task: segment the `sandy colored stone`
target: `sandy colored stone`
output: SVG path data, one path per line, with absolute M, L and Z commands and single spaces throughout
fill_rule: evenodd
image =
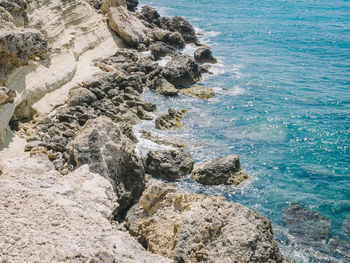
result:
M 193 97 L 197 97 L 203 99 L 208 99 L 214 96 L 215 94 L 214 89 L 206 87 L 201 85 L 196 84 L 194 85 L 193 85 L 189 88 L 185 88 L 180 90 L 180 92 Z

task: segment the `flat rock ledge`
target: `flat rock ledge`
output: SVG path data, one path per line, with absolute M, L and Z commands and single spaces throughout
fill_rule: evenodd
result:
M 250 262 L 272 263 L 283 262 L 283 258 L 273 237 L 270 220 L 237 203 L 228 202 L 222 197 L 206 196 L 197 194 L 181 193 L 176 189 L 156 180 L 142 195 L 139 204 L 134 206 L 128 213 L 127 218 L 130 233 L 134 236 L 150 251 L 172 259 L 176 262 L 208 262 L 212 263 L 231 262 Z
M 109 220 L 114 209 L 118 206 L 117 197 L 110 182 L 101 176 L 90 172 L 87 165 L 82 166 L 74 172 L 64 176 L 57 172 L 47 159 L 29 158 L 15 158 L 2 161 L 0 171 L 0 230 L 0 262 L 12 263 L 37 262 L 69 262 L 73 263 L 92 262 L 96 263 L 125 262 L 133 263 L 150 262 L 172 262 L 172 260 L 148 252 L 127 233 L 117 230 L 117 225 L 111 224 Z

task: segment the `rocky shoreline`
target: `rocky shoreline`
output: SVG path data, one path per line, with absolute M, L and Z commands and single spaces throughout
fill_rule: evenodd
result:
M 227 202 L 224 198 L 188 193 L 171 186 L 171 182 L 189 174 L 192 179 L 202 184 L 215 185 L 220 184 L 237 185 L 249 177 L 241 168 L 238 156 L 234 155 L 220 158 L 208 163 L 195 165 L 191 156 L 183 150 L 183 144 L 174 138 L 160 138 L 146 131 L 141 131 L 144 137 L 163 145 L 171 145 L 171 150 L 152 150 L 144 158 L 136 152 L 135 145 L 138 141 L 133 132 L 133 125 L 145 120 L 154 121 L 155 128 L 164 130 L 182 128 L 181 119 L 186 109 L 169 109 L 167 113 L 160 115 L 156 112 L 157 106 L 142 99 L 140 95 L 147 89 L 165 96 L 176 96 L 179 92 L 202 99 L 209 99 L 215 94 L 213 90 L 197 84 L 203 74 L 209 74 L 210 68 L 209 63 L 217 63 L 210 49 L 201 45 L 192 26 L 182 17 L 161 17 L 155 9 L 146 6 L 137 12 L 137 1 L 109 0 L 90 0 L 86 10 L 100 15 L 100 19 L 106 19 L 112 36 L 118 39 L 118 46 L 111 55 L 92 59 L 90 64 L 97 69 L 95 74 L 88 74 L 67 89 L 66 97 L 47 110 L 39 112 L 35 107 L 45 95 L 54 100 L 54 92 L 43 95 L 20 95 L 20 100 L 11 85 L 11 73 L 16 74 L 16 69 L 27 65 L 32 60 L 51 60 L 48 56 L 54 47 L 42 31 L 29 28 L 28 5 L 34 4 L 22 0 L 10 1 L 4 0 L 0 3 L 1 19 L 6 22 L 0 29 L 1 64 L 0 81 L 0 115 L 6 117 L 0 127 L 5 139 L 5 128 L 9 124 L 13 133 L 25 141 L 23 157 L 2 159 L 0 165 L 0 192 L 5 194 L 0 199 L 1 220 L 10 223 L 0 228 L 1 235 L 5 237 L 0 246 L 0 262 L 231 262 L 284 262 L 273 236 L 270 220 L 237 203 Z M 180 50 L 190 43 L 199 46 L 193 57 L 182 54 Z M 73 5 L 77 8 L 85 2 L 69 0 L 59 1 L 63 12 Z M 164 65 L 160 65 L 159 60 L 166 57 L 170 60 Z M 140 55 L 147 50 L 148 55 Z

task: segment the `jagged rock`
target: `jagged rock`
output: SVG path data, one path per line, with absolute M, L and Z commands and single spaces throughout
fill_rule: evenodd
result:
M 133 235 L 150 251 L 172 259 L 176 262 L 192 263 L 199 262 L 222 263 L 226 262 L 249 263 L 253 262 L 266 263 L 283 262 L 283 258 L 273 237 L 270 220 L 239 204 L 227 202 L 223 197 L 218 197 L 178 192 L 161 182 L 156 182 L 146 189 L 140 199 L 140 205 L 136 205 L 129 211 L 126 219 L 129 231 Z
M 166 96 L 175 96 L 178 94 L 179 90 L 174 87 L 174 85 L 173 85 L 167 81 L 167 80 L 160 76 L 158 76 L 153 79 L 153 80 L 149 82 L 149 87 L 150 89 L 155 91 L 160 94 Z
M 23 26 L 28 23 L 28 18 L 27 14 L 25 10 L 27 9 L 27 1 L 25 0 L 1 0 L 0 3 L 0 7 L 4 8 L 7 12 L 8 11 L 11 16 L 11 22 L 15 24 L 18 27 Z
M 69 148 L 70 162 L 75 168 L 85 164 L 89 164 L 90 170 L 112 180 L 113 184 L 115 185 L 118 198 L 119 207 L 117 212 L 121 218 L 130 206 L 136 203 L 144 190 L 145 184 L 144 169 L 141 161 L 137 156 L 134 150 L 134 145 L 131 140 L 121 133 L 121 130 L 118 125 L 114 123 L 108 118 L 102 116 L 93 120 L 89 120 L 77 134 L 74 140 L 67 147 Z
M 139 3 L 138 0 L 126 0 L 127 7 L 129 11 L 135 11 Z
M 141 10 L 141 14 L 143 19 L 146 21 L 151 24 L 154 23 L 159 24 L 159 20 L 158 20 L 160 17 L 159 13 L 154 8 L 147 6 L 143 6 Z
M 160 115 L 155 121 L 155 127 L 158 129 L 166 130 L 169 129 L 176 129 L 183 126 L 180 122 L 182 118 L 182 115 L 187 111 L 183 109 L 178 111 L 177 111 L 171 108 L 168 109 L 168 114 Z
M 185 88 L 180 90 L 180 92 L 193 97 L 197 97 L 203 99 L 208 99 L 214 96 L 215 94 L 214 90 L 211 88 L 207 88 L 207 87 L 196 84 L 194 85 L 193 85 L 189 88 Z
M 102 5 L 104 1 L 105 0 L 86 0 L 89 4 L 97 10 L 100 10 Z
M 112 7 L 109 9 L 108 18 L 109 25 L 113 31 L 117 33 L 126 44 L 132 47 L 136 47 L 146 39 L 146 33 L 147 29 L 139 19 L 131 13 L 123 6 L 116 7 Z
M 75 171 L 64 176 L 53 170 L 52 164 L 46 159 L 36 158 L 14 158 L 5 160 L 0 164 L 2 172 L 0 179 L 0 218 L 1 222 L 0 227 L 1 240 L 0 253 L 0 262 L 102 262 L 144 262 L 151 263 L 155 262 L 170 263 L 171 260 L 148 252 L 127 233 L 117 230 L 117 226 L 110 223 L 113 212 L 118 205 L 117 196 L 114 192 L 111 183 L 100 175 L 90 172 L 86 164 Z
M 195 83 L 201 79 L 201 73 L 198 65 L 193 58 L 187 55 L 179 55 L 174 57 L 173 57 L 171 61 L 166 64 L 162 72 L 163 77 L 166 79 L 176 87 L 185 87 Z
M 175 32 L 176 31 L 178 31 L 182 36 L 186 42 L 187 43 L 192 43 L 199 44 L 199 42 L 196 36 L 195 31 L 192 25 L 187 21 L 183 18 L 179 16 L 169 18 L 163 17 L 159 17 L 161 28 Z
M 175 47 L 176 48 L 184 48 L 186 44 L 185 41 L 180 33 L 176 31 L 168 35 L 166 39 L 165 40 L 166 43 L 170 45 Z
M 329 231 L 331 227 L 331 220 L 321 215 L 314 211 L 309 210 L 300 205 L 297 204 L 286 207 L 283 211 L 283 219 L 285 224 L 288 229 L 290 234 L 297 238 L 299 243 L 306 245 L 310 245 L 314 247 L 323 247 L 328 237 Z
M 179 51 L 172 46 L 168 45 L 163 42 L 158 41 L 152 44 L 151 44 L 149 48 L 151 53 L 155 60 L 158 60 L 163 57 L 168 56 L 172 56 L 179 55 L 180 53 Z
M 237 155 L 229 155 L 229 156 L 218 158 L 210 162 L 199 165 L 199 167 L 197 166 L 191 174 L 191 178 L 198 182 L 202 184 L 209 185 L 217 185 L 224 184 L 229 185 L 227 184 L 238 185 L 243 181 L 249 178 L 249 177 L 241 168 L 239 159 Z
M 164 179 L 169 181 L 178 179 L 191 172 L 194 164 L 194 161 L 190 154 L 185 152 L 181 150 L 153 150 L 155 151 L 150 151 L 147 155 L 145 162 L 145 171 L 152 176 L 157 178 Z
M 69 106 L 81 106 L 85 104 L 89 105 L 96 101 L 97 99 L 96 95 L 87 89 L 85 88 L 77 88 L 70 90 L 69 95 L 68 107 Z
M 203 73 L 214 74 L 210 71 L 211 67 L 209 64 L 208 64 L 204 65 L 200 65 L 200 69 L 201 73 Z
M 0 86 L 0 106 L 5 104 L 13 102 L 14 98 L 16 97 L 16 92 L 5 87 Z
M 0 85 L 5 83 L 9 74 L 15 69 L 20 66 L 25 65 L 28 61 L 36 58 L 37 57 L 43 59 L 47 57 L 48 48 L 48 44 L 44 36 L 40 32 L 29 29 L 24 30 L 8 32 L 10 31 L 0 32 Z
M 195 60 L 200 63 L 217 63 L 217 59 L 213 57 L 211 50 L 208 48 L 200 48 L 195 51 L 194 56 Z

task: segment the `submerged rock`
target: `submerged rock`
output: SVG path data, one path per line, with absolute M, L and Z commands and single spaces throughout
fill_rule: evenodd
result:
M 214 96 L 215 94 L 214 90 L 211 88 L 207 88 L 207 87 L 196 84 L 194 85 L 193 85 L 189 88 L 185 88 L 180 90 L 180 92 L 193 97 L 197 97 L 203 99 L 208 99 Z
M 110 179 L 115 186 L 118 199 L 119 206 L 116 212 L 118 216 L 122 217 L 124 212 L 137 202 L 143 191 L 145 186 L 145 181 L 143 164 L 134 151 L 134 143 L 122 133 L 120 127 L 108 118 L 102 116 L 93 120 L 89 120 L 76 135 L 75 139 L 69 145 L 70 164 L 77 168 L 85 164 L 89 164 L 90 170 L 103 176 Z
M 181 193 L 161 182 L 156 182 L 146 189 L 140 199 L 139 205 L 135 205 L 128 213 L 126 220 L 129 227 L 129 232 L 137 238 L 149 251 L 174 259 L 174 261 L 187 263 L 200 262 L 222 263 L 226 262 L 249 263 L 254 262 L 267 263 L 282 262 L 283 258 L 273 237 L 270 221 L 264 217 L 239 204 L 227 202 L 223 197 L 208 196 L 186 193 Z
M 166 130 L 169 129 L 176 129 L 183 126 L 180 122 L 182 118 L 182 115 L 187 111 L 183 109 L 178 111 L 177 111 L 171 108 L 168 109 L 168 114 L 161 115 L 156 119 L 155 123 L 155 127 L 158 129 Z
M 178 179 L 191 172 L 194 164 L 194 161 L 191 155 L 181 150 L 153 150 L 155 151 L 150 151 L 147 155 L 145 162 L 145 171 L 152 176 L 157 178 L 164 179 L 169 181 Z
M 173 57 L 171 61 L 166 64 L 162 72 L 163 77 L 166 79 L 176 87 L 185 87 L 195 83 L 201 79 L 201 74 L 199 66 L 191 56 L 185 55 L 179 55 L 174 57 Z
M 218 158 L 210 162 L 202 164 L 191 173 L 191 178 L 196 181 L 202 184 L 209 185 L 218 185 L 222 184 L 229 185 L 229 184 L 234 185 L 238 185 L 243 181 L 249 178 L 249 177 L 241 168 L 239 159 L 237 155 L 229 155 L 229 156 Z
M 141 134 L 141 138 L 147 139 L 161 145 L 165 145 L 174 147 L 179 148 L 181 149 L 186 147 L 186 142 L 183 141 L 176 138 L 168 137 L 161 136 L 153 134 L 152 133 L 145 130 L 141 130 L 139 131 Z
M 299 242 L 305 245 L 309 245 L 315 247 L 322 247 L 327 239 L 331 225 L 331 220 L 321 215 L 314 211 L 309 210 L 300 205 L 297 204 L 286 207 L 283 211 L 283 220 L 291 235 L 297 238 Z
M 211 50 L 208 48 L 200 48 L 195 51 L 194 56 L 195 60 L 200 63 L 217 63 L 217 59 L 213 57 Z

